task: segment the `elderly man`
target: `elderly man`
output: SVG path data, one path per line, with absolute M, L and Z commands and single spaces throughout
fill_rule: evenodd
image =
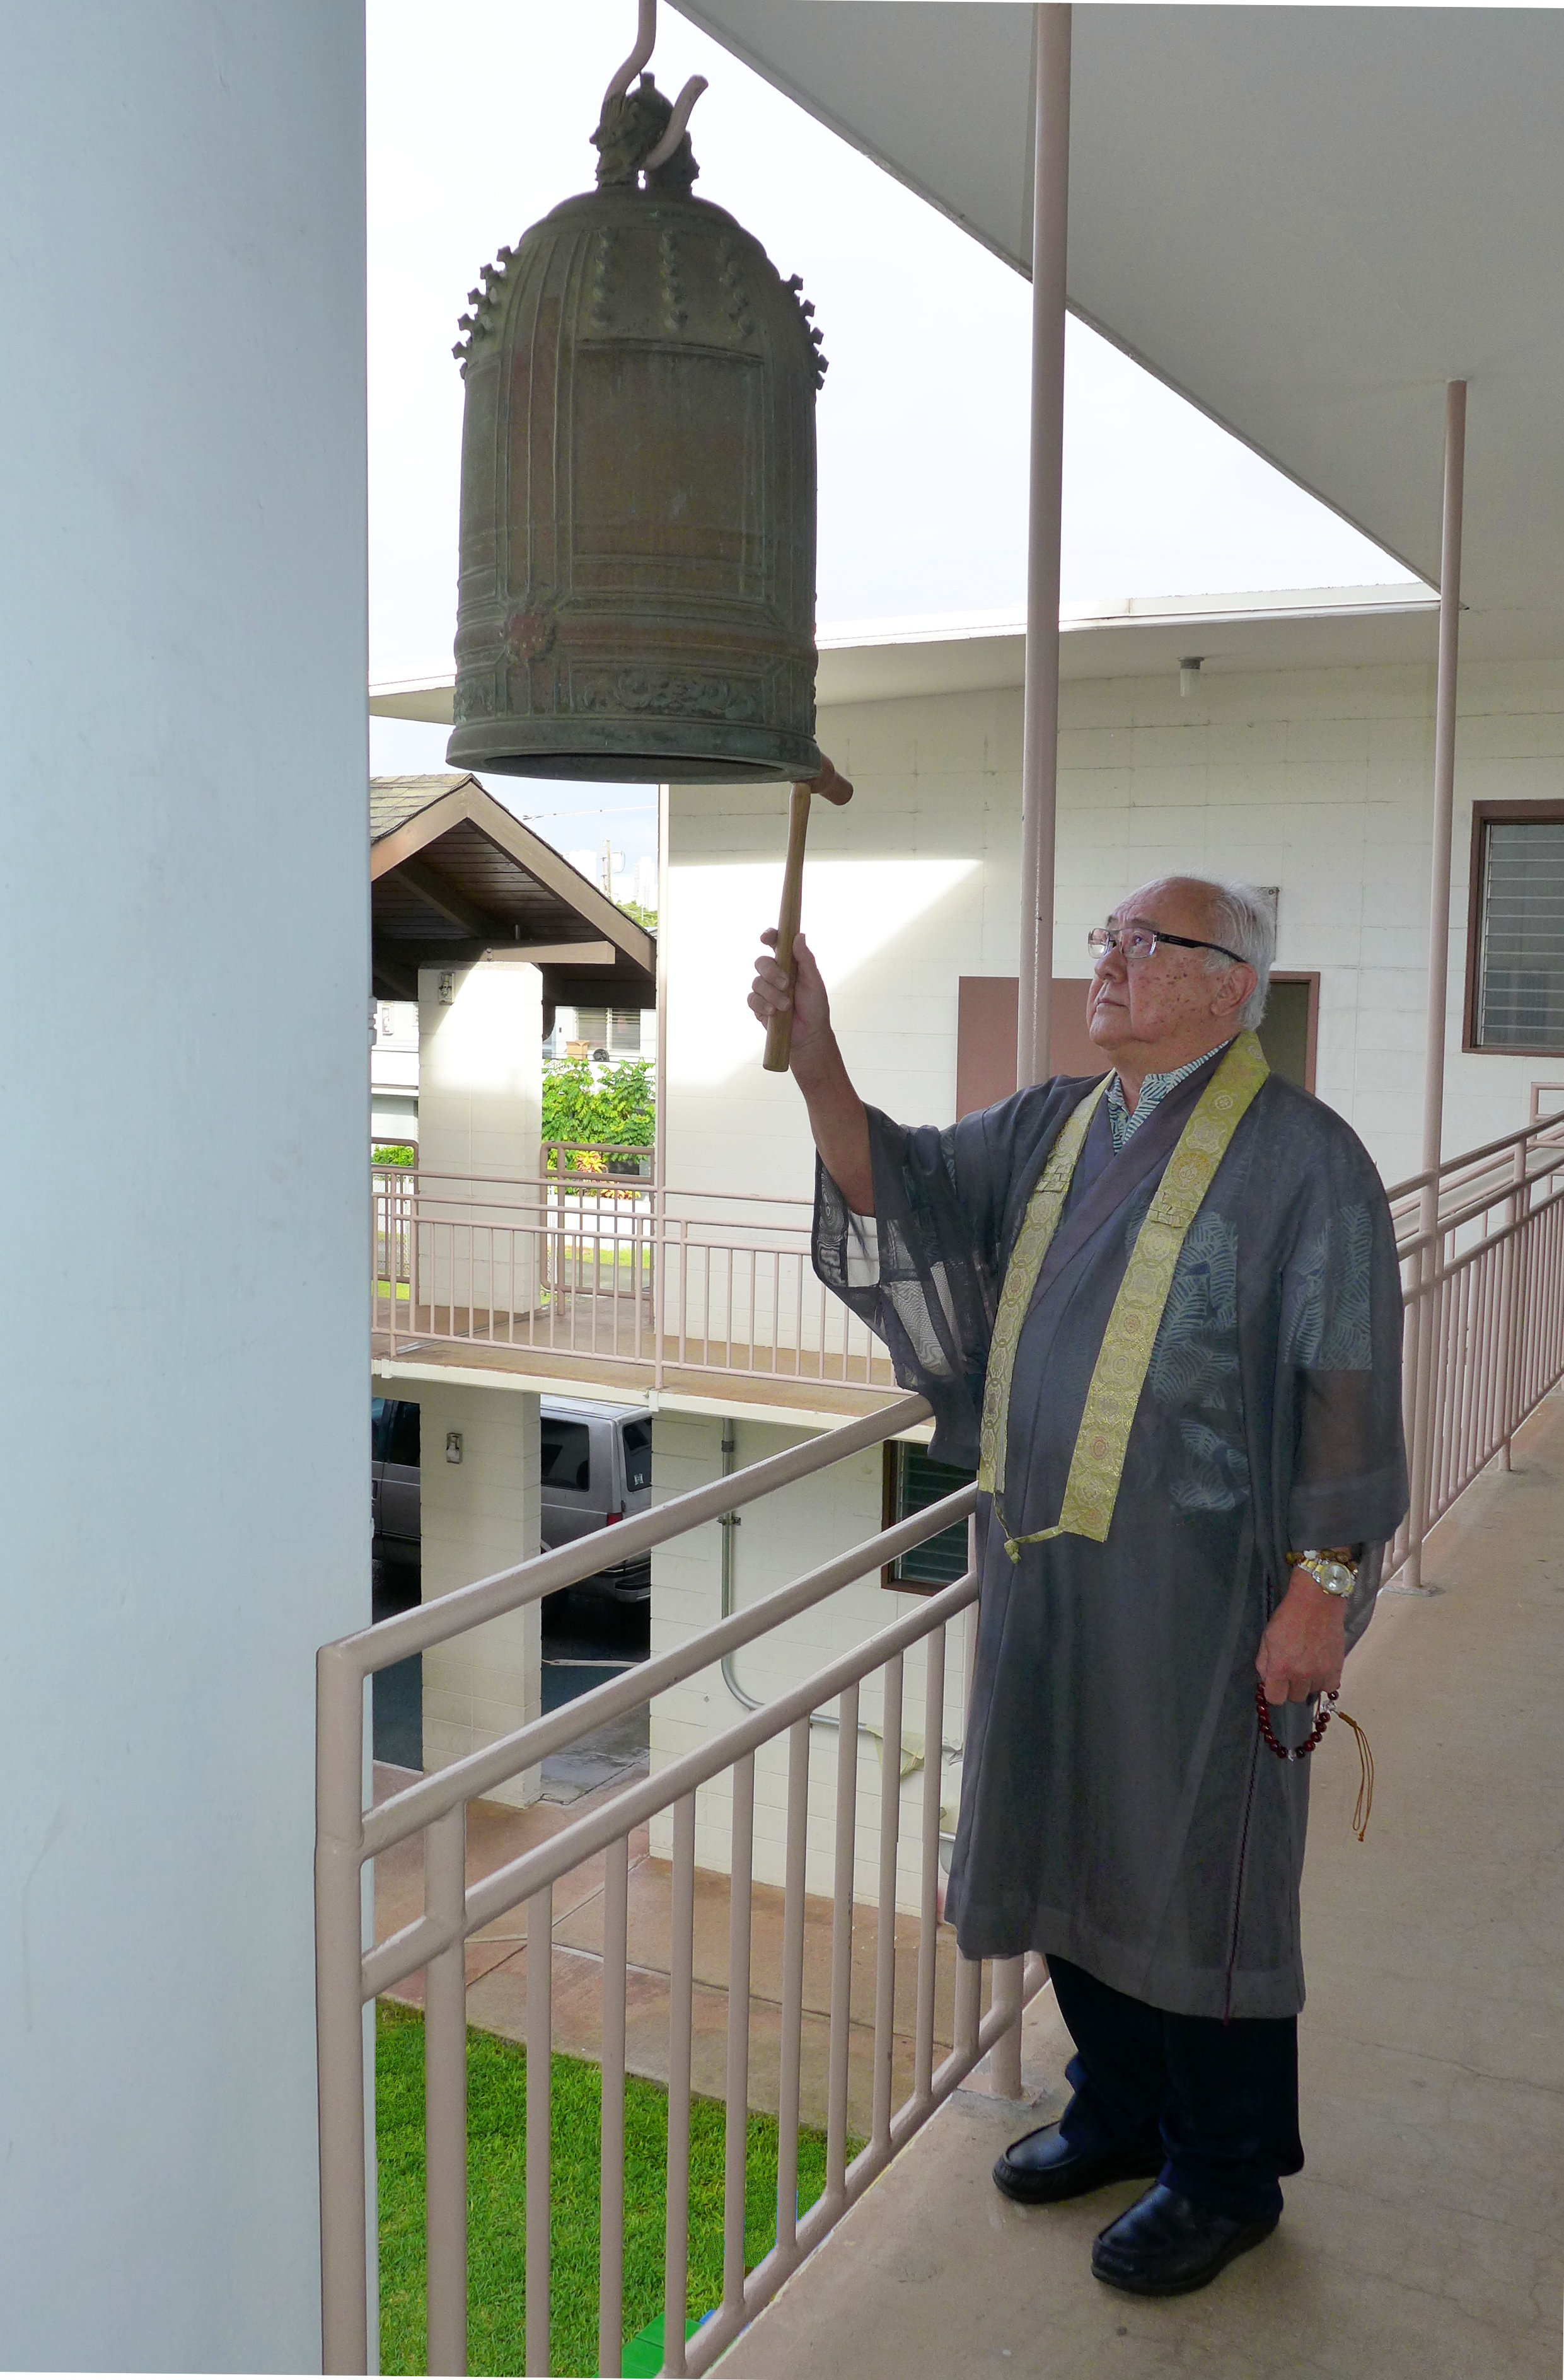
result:
M 1092 2266 L 1102 2281 L 1147 2296 L 1197 2289 L 1276 2228 L 1282 2176 L 1300 2170 L 1295 2022 L 1303 1996 L 1298 1904 L 1307 1805 L 1307 1761 L 1275 1757 L 1261 1730 L 1257 1677 L 1278 1747 L 1296 1752 L 1314 1715 L 1303 1706 L 1340 1683 L 1344 1652 L 1369 1620 L 1385 1546 L 1407 1505 L 1400 1388 L 1400 1297 L 1391 1221 L 1375 1167 L 1340 1117 L 1267 1070 L 1257 1038 L 1275 941 L 1269 906 L 1254 888 L 1175 878 L 1142 887 L 1090 936 L 1089 1035 L 1113 1070 L 1100 1079 L 1055 1077 L 942 1131 L 898 1127 L 857 1097 L 831 1032 L 826 987 L 799 937 L 791 1058 L 820 1155 L 814 1251 L 820 1276 L 885 1339 L 900 1378 L 934 1405 L 937 1455 L 977 1472 L 982 1589 L 962 1800 L 947 1904 L 970 1959 L 1042 1950 L 1075 2049 L 1066 2114 L 1013 2143 L 994 2169 L 1000 2190 L 1026 2204 L 1059 2202 L 1131 2177 L 1154 2185 L 1097 2238 Z M 761 957 L 749 1003 L 762 1020 L 789 1002 L 782 968 Z

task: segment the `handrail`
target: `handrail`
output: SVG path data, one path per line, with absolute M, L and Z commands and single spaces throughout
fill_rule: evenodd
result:
M 526 1560 L 337 1641 L 332 1651 L 364 1677 L 597 1573 L 602 1567 L 602 1546 L 595 1536 Z M 628 1560 L 674 1537 L 915 1427 L 930 1415 L 925 1399 L 906 1394 L 887 1408 L 847 1423 L 615 1524 L 614 1560 Z
M 421 1165 L 405 1166 L 373 1163 L 370 1172 L 392 1186 L 411 1185 L 417 1193 L 418 1185 L 429 1182 L 445 1182 L 499 1189 L 520 1188 L 558 1192 L 563 1185 L 589 1195 L 596 1188 L 607 1193 L 618 1185 L 637 1186 L 646 1193 L 660 1187 L 666 1197 L 735 1204 L 789 1207 L 813 1212 L 813 1197 L 778 1192 L 756 1193 L 658 1184 L 653 1175 L 614 1175 L 586 1172 L 564 1178 L 552 1173 L 493 1175 L 469 1172 L 436 1172 Z M 610 1154 L 651 1154 L 629 1148 Z
M 1535 1119 L 1508 1135 L 1442 1160 L 1437 1169 L 1416 1173 L 1387 1187 L 1385 1196 L 1391 1206 L 1413 1196 L 1431 1183 L 1501 1154 L 1523 1141 L 1538 1140 L 1550 1130 L 1564 1128 L 1564 1109 Z M 392 1181 L 438 1180 L 498 1186 L 560 1187 L 559 1177 L 552 1173 L 499 1175 L 473 1170 L 437 1172 L 421 1164 L 407 1167 L 372 1163 L 371 1171 Z M 654 1175 L 637 1177 L 646 1187 L 662 1186 L 665 1196 L 743 1204 L 782 1205 L 811 1208 L 814 1200 L 799 1194 L 746 1192 L 693 1185 L 656 1184 Z M 652 1145 L 592 1142 L 543 1141 L 540 1147 L 614 1157 L 653 1158 Z M 602 1182 L 634 1177 L 602 1177 Z
M 1537 1135 L 1550 1128 L 1564 1125 L 1564 1109 L 1535 1119 L 1514 1132 L 1468 1151 L 1442 1160 L 1438 1168 L 1415 1174 L 1387 1189 L 1387 1200 L 1392 1205 L 1458 1168 L 1474 1164 Z
M 464 1800 L 479 1797 L 506 1779 L 540 1764 L 584 1734 L 598 1730 L 818 1604 L 973 1512 L 976 1490 L 969 1485 L 709 1627 L 680 1647 L 642 1663 L 576 1698 L 561 1709 L 533 1721 L 385 1800 L 364 1816 L 363 1840 L 366 1856 L 373 1856 L 408 1837 Z
M 361 2002 L 422 1968 L 427 1973 L 430 2353 L 436 2369 L 462 2369 L 465 2358 L 465 1947 L 467 1937 L 525 1900 L 530 1941 L 552 1942 L 553 1883 L 597 1851 L 607 1852 L 609 1882 L 604 2049 L 603 2371 L 618 2370 L 623 2211 L 613 2195 L 612 2107 L 624 2078 L 624 1876 L 630 1830 L 671 1809 L 674 1813 L 675 1919 L 670 2134 L 668 2305 L 683 2300 L 685 2171 L 674 2155 L 675 2121 L 687 2128 L 691 2069 L 678 2032 L 691 2022 L 693 1927 L 696 1790 L 731 1770 L 735 1789 L 732 1938 L 746 1948 L 729 1980 L 746 2008 L 751 1848 L 756 1752 L 784 1735 L 789 1742 L 782 2130 L 796 2162 L 799 2068 L 786 2028 L 801 2025 L 810 1715 L 817 1702 L 839 1699 L 835 1927 L 851 1926 L 861 1680 L 884 1675 L 883 1766 L 875 2028 L 875 2116 L 869 2152 L 843 2165 L 848 2007 L 833 2002 L 830 2155 L 842 2178 L 812 2217 L 780 2219 L 794 2186 L 780 2191 L 778 2244 L 757 2275 L 728 2254 L 723 2318 L 730 2332 L 919 2124 L 992 2046 L 1014 2065 L 1021 2008 L 1043 1980 L 1040 1964 L 997 1963 L 990 2012 L 981 2015 L 980 1970 L 957 1961 L 955 2047 L 934 2065 L 940 1816 L 946 1626 L 976 1605 L 975 1487 L 969 1486 L 838 1556 L 649 1663 L 416 1784 L 368 1813 L 362 1808 L 363 1678 L 523 1604 L 600 1563 L 600 1546 L 543 1555 L 323 1648 L 318 1658 L 317 1922 L 321 2085 L 323 2362 L 328 2370 L 362 2370 L 368 2345 Z M 586 1732 L 776 1628 L 966 1516 L 969 1557 L 963 1576 L 766 1705 L 470 1888 L 463 1885 L 467 1803 Z M 645 1549 L 815 1474 L 927 1418 L 925 1401 L 904 1395 L 884 1409 L 670 1500 L 618 1529 L 615 1548 Z M 903 1655 L 926 1646 L 915 2092 L 893 2115 L 889 2083 L 895 2014 L 897 1845 L 904 1779 L 901 1756 Z M 528 1964 L 527 2368 L 548 2369 L 548 2232 L 546 2143 L 552 2038 L 548 1958 Z M 358 1937 L 362 1864 L 417 1834 L 424 1839 L 425 1906 L 421 1917 L 366 1954 Z M 730 2034 L 727 2202 L 742 2232 L 748 2051 Z M 672 2329 L 667 2368 L 700 2370 L 716 2348 L 715 2331 L 684 2359 L 682 2313 Z

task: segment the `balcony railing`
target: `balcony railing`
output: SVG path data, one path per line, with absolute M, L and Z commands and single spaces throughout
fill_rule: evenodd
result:
M 810 1257 L 811 1205 L 804 1198 L 670 1190 L 629 1170 L 646 1151 L 560 1151 L 566 1164 L 528 1179 L 455 1177 L 394 1167 L 373 1168 L 374 1330 L 390 1354 L 433 1343 L 523 1354 L 534 1367 L 576 1372 L 658 1389 L 681 1373 L 717 1373 L 752 1379 L 895 1390 L 881 1345 L 816 1279 Z
M 1400 1585 L 1418 1586 L 1427 1532 L 1491 1461 L 1507 1469 L 1515 1429 L 1564 1375 L 1564 1117 L 1554 1113 L 1396 1185 L 1388 1192 L 1401 1263 L 1404 1305 L 1403 1402 L 1412 1477 L 1412 1508 L 1387 1560 L 1387 1576 L 1404 1572 Z
M 952 2045 L 937 2059 L 940 1813 L 946 1739 L 964 1711 L 977 1584 L 970 1536 L 976 1490 L 964 1488 L 664 1654 L 365 1811 L 362 1805 L 365 1677 L 588 1576 L 600 1558 L 591 1541 L 542 1556 L 327 1647 L 319 1655 L 317 1912 L 324 2353 L 327 2371 L 364 2371 L 372 2275 L 366 2252 L 364 2004 L 422 1969 L 425 1974 L 428 2369 L 467 2369 L 466 1940 L 509 1911 L 527 1910 L 526 2365 L 547 2374 L 550 2362 L 550 2169 L 553 1886 L 589 1857 L 605 1858 L 599 2370 L 617 2374 L 622 2356 L 628 1852 L 635 1828 L 672 1814 L 672 1927 L 664 2370 L 702 2373 L 988 2050 L 1004 2042 L 1011 2088 L 1018 2088 L 1020 2012 L 1045 1978 L 1040 1960 L 998 1961 L 986 1979 L 976 1964 L 956 1961 Z M 585 1735 L 780 1628 L 963 1518 L 970 1524 L 965 1574 L 785 1692 L 476 1883 L 466 1883 L 467 1806 Z M 697 1800 L 716 1793 L 731 1806 L 723 2298 L 685 2346 Z M 745 2273 L 751 1938 L 757 1767 L 773 1746 L 785 1756 L 785 1860 L 776 2242 L 754 2272 Z M 802 2216 L 796 2204 L 813 1718 L 833 1704 L 836 1730 L 825 2192 Z M 908 1398 L 620 1524 L 615 1547 L 639 1554 L 876 1445 L 927 1418 L 921 1400 Z M 857 2156 L 846 2157 L 855 1868 L 867 1804 L 874 1832 L 876 1956 L 871 2134 Z M 363 1864 L 422 1834 L 424 1912 L 372 1951 L 361 1949 Z M 908 1958 L 895 1925 L 904 1829 L 916 1879 L 913 2089 L 892 2105 L 898 1961 Z M 922 1780 L 903 1779 L 903 1710 L 910 1666 L 921 1673 Z M 872 1680 L 880 1723 L 879 1779 L 860 1779 L 860 1690 Z M 952 1623 L 961 1623 L 956 1662 L 947 1657 Z
M 591 1541 L 542 1556 L 327 1647 L 319 1655 L 317 1911 L 324 2350 L 328 2371 L 364 2370 L 374 2277 L 366 2248 L 363 2004 L 422 1969 L 425 1975 L 429 2369 L 466 2368 L 466 1939 L 506 1912 L 525 1906 L 528 1944 L 551 1944 L 554 1885 L 589 1857 L 604 1860 L 600 2370 L 620 2371 L 623 2285 L 627 1864 L 631 1832 L 650 1820 L 670 1831 L 672 1920 L 664 2370 L 704 2372 L 987 2050 L 1015 2082 L 1021 2009 L 1044 1980 L 1038 1961 L 956 1965 L 953 2020 L 941 2036 L 936 2019 L 941 1763 L 962 1739 L 978 1582 L 971 1558 L 964 1576 L 491 1875 L 466 1883 L 467 1806 L 612 1719 L 778 1631 L 974 1511 L 968 1487 L 628 1673 L 367 1810 L 362 1806 L 364 1679 L 588 1575 L 600 1557 Z M 713 1324 L 732 1369 L 826 1358 L 826 1330 L 801 1327 L 807 1293 L 768 1257 L 806 1259 L 806 1217 L 784 1200 L 741 1202 L 751 1221 L 699 1235 L 654 1186 L 430 1182 L 376 1182 L 382 1291 L 402 1280 L 423 1329 L 499 1344 L 552 1344 L 556 1357 L 618 1330 L 625 1348 L 656 1335 L 710 1350 Z M 1551 1116 L 1391 1190 L 1403 1276 L 1406 1409 L 1413 1501 L 1387 1568 L 1402 1587 L 1418 1585 L 1426 1533 L 1489 1462 L 1507 1463 L 1515 1430 L 1564 1374 L 1564 1118 Z M 730 1891 L 722 2300 L 685 2346 L 697 1809 L 706 1833 L 725 1818 Z M 750 1937 L 757 1775 L 774 1769 L 786 1811 L 776 2243 L 752 2273 L 744 2270 Z M 836 1725 L 834 1791 L 812 1815 L 832 1839 L 827 2188 L 802 2217 L 796 2208 L 806 1895 L 811 1852 L 810 1729 Z M 907 1397 L 620 1524 L 615 1548 L 628 1559 L 916 1427 L 927 1408 Z M 527 2370 L 549 2367 L 552 1956 L 527 1956 Z M 876 1928 L 872 2119 L 867 2146 L 846 2157 L 854 1912 Z M 423 1914 L 372 1951 L 361 1947 L 363 1865 L 417 1835 L 425 1854 Z M 911 2092 L 892 2106 L 898 1964 L 915 1974 Z M 900 1782 L 908 1690 L 922 1696 L 922 1774 Z M 859 1775 L 865 1687 L 882 1750 L 877 1779 Z M 766 1330 L 733 1337 L 735 1255 L 747 1318 L 768 1317 Z M 898 1943 L 897 1906 L 915 1917 L 915 1940 Z M 878 1879 L 865 1910 L 855 1874 Z M 519 1323 L 556 1338 L 509 1338 Z

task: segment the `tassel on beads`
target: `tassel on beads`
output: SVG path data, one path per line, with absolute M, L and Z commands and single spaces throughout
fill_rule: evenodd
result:
M 1364 1840 L 1372 1808 L 1375 1780 L 1375 1760 L 1366 1732 L 1349 1714 L 1338 1708 L 1336 1715 L 1353 1733 L 1360 1759 L 1360 1783 L 1352 1820 L 1352 1828 L 1360 1843 Z
M 1360 1759 L 1360 1783 L 1352 1823 L 1359 1842 L 1364 1840 L 1372 1806 L 1375 1779 L 1375 1761 L 1367 1737 L 1361 1725 L 1340 1708 L 1335 1691 L 1320 1694 L 1316 1720 L 1308 1737 L 1298 1747 L 1285 1747 L 1274 1733 L 1263 1682 L 1256 1685 L 1255 1701 L 1258 1721 L 1263 1740 L 1279 1759 L 1294 1764 L 1307 1757 L 1320 1743 L 1332 1717 L 1340 1717 L 1354 1734 Z

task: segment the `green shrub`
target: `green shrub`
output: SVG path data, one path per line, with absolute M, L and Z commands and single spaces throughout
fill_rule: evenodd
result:
M 542 1090 L 542 1136 L 544 1140 L 649 1148 L 655 1140 L 655 1100 L 649 1060 L 628 1060 L 600 1069 L 585 1059 L 551 1061 L 544 1066 Z
M 376 1165 L 412 1168 L 417 1165 L 417 1149 L 413 1145 L 405 1143 L 374 1142 L 371 1150 L 372 1163 Z

